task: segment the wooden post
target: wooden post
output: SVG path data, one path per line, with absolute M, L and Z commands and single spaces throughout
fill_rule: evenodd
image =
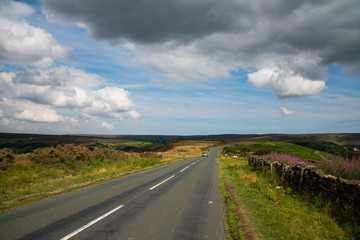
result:
M 303 179 L 304 172 L 305 168 L 301 168 L 300 180 L 299 185 L 299 192 L 301 192 L 301 186 Z

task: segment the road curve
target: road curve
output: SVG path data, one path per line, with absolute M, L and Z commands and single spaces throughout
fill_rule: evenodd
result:
M 161 240 L 180 239 L 178 240 L 209 239 L 220 240 L 224 239 L 223 215 L 221 199 L 219 189 L 216 158 L 221 148 L 214 148 L 207 157 L 198 157 L 109 181 L 75 191 L 39 201 L 0 213 L 0 239 L 44 239 L 48 240 L 91 239 L 151 240 L 152 239 Z

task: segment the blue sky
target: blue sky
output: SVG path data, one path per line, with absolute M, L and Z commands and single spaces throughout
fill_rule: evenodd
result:
M 214 1 L 156 0 L 150 6 L 144 1 L 95 1 L 73 0 L 14 1 L 0 0 L 0 31 L 0 132 L 63 134 L 167 134 L 190 135 L 198 134 L 301 133 L 360 132 L 360 122 L 360 2 L 353 0 L 315 2 L 309 1 L 288 2 L 284 0 L 271 1 L 257 0 L 250 3 L 240 0 L 232 0 L 225 3 Z

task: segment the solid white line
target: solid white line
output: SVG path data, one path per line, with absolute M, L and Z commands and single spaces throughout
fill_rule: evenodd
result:
M 101 220 L 118 210 L 123 207 L 125 206 L 123 205 L 121 205 L 106 213 L 92 221 L 80 228 L 68 235 L 60 239 L 61 240 L 67 240 L 76 235 L 87 228 Z
M 186 170 L 186 169 L 190 167 L 191 166 L 188 166 L 186 167 L 179 172 L 182 172 Z
M 190 165 L 193 165 L 197 162 L 194 162 Z
M 152 190 L 164 183 L 174 177 L 176 176 L 174 175 L 168 178 L 156 185 L 148 189 L 151 190 Z

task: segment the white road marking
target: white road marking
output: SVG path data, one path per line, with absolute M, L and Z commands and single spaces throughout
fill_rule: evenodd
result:
M 191 166 L 188 166 L 186 167 L 179 172 L 182 172 L 186 170 L 186 169 L 190 167 Z
M 106 213 L 92 221 L 80 228 L 66 236 L 60 239 L 61 240 L 67 240 L 71 238 L 87 228 L 91 226 L 101 220 L 118 210 L 123 207 L 125 206 L 123 205 L 121 205 L 117 207 Z
M 151 190 L 152 190 L 164 183 L 174 177 L 176 176 L 174 175 L 172 175 L 172 176 L 168 178 L 154 186 L 148 189 Z
M 190 165 L 193 165 L 197 162 L 194 162 Z

